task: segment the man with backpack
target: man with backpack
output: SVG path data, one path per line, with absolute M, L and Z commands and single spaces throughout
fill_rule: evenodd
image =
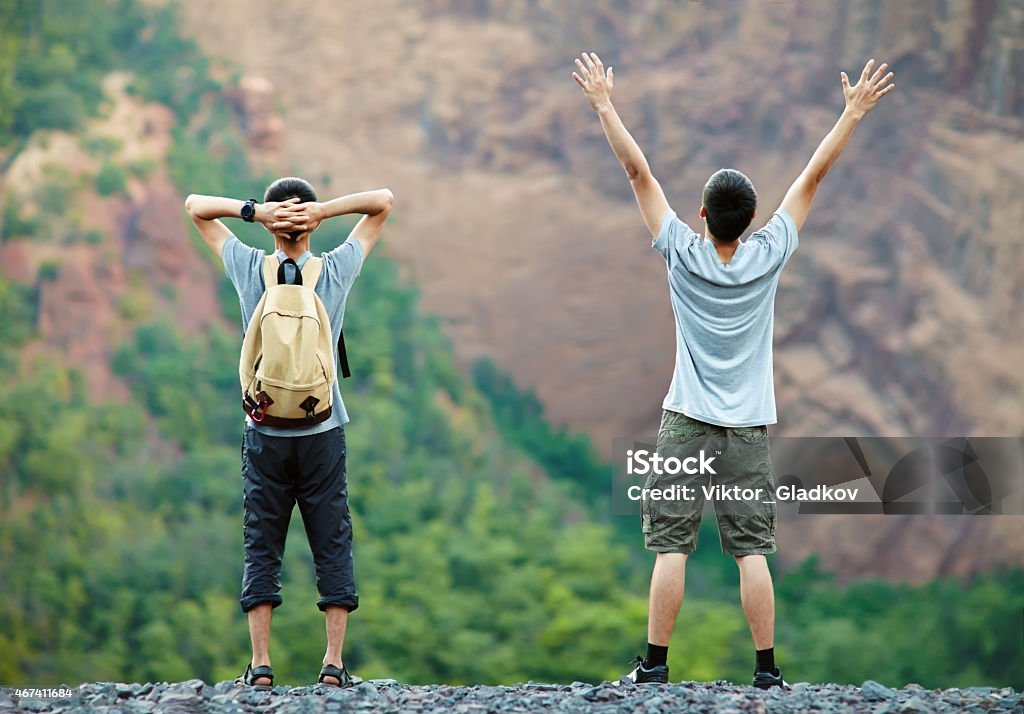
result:
M 246 420 L 242 450 L 245 562 L 240 605 L 247 614 L 253 657 L 238 683 L 270 687 L 274 677 L 269 655 L 271 612 L 281 603 L 280 574 L 287 531 L 294 505 L 298 504 L 314 560 L 320 609 L 326 617 L 327 647 L 318 682 L 344 687 L 355 682 L 343 664 L 342 651 L 348 614 L 358 607 L 352 556 L 352 531 L 347 496 L 344 424 L 348 422 L 334 367 L 338 359 L 347 377 L 347 363 L 341 331 L 347 296 L 366 258 L 378 240 L 395 198 L 388 189 L 353 194 L 320 203 L 312 186 L 303 179 L 290 177 L 277 180 L 267 188 L 262 202 L 190 194 L 184 206 L 206 244 L 223 259 L 225 270 L 239 296 L 245 333 L 239 369 Z M 346 214 L 364 214 L 343 244 L 318 258 L 309 252 L 310 236 L 323 220 Z M 260 223 L 274 236 L 274 254 L 244 245 L 224 224 L 222 217 Z
M 723 169 L 712 175 L 704 187 L 699 215 L 706 225 L 698 234 L 676 216 L 637 142 L 629 134 L 610 100 L 615 74 L 593 53 L 582 53 L 573 75 L 600 121 L 609 144 L 627 174 L 654 248 L 665 260 L 676 331 L 676 358 L 673 378 L 664 402 L 656 450 L 662 458 L 700 459 L 699 473 L 673 472 L 651 473 L 643 489 L 663 493 L 692 488 L 695 498 L 641 501 L 642 525 L 646 547 L 657 554 L 650 587 L 647 652 L 625 678 L 634 682 L 668 683 L 668 644 L 683 597 L 687 556 L 696 548 L 705 492 L 710 483 L 766 495 L 747 501 L 714 500 L 722 549 L 734 557 L 739 568 L 741 601 L 756 650 L 752 686 L 764 689 L 787 686 L 774 659 L 774 588 L 765 556 L 776 551 L 775 483 L 766 425 L 776 423 L 772 367 L 774 300 L 781 271 L 793 254 L 818 186 L 844 149 L 861 119 L 894 87 L 887 65 L 868 61 L 856 85 L 840 72 L 845 108 L 767 224 L 744 241 L 739 240 L 754 218 L 758 197 L 750 180 L 737 170 Z

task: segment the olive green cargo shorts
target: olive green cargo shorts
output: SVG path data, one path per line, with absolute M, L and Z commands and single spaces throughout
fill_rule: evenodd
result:
M 734 556 L 772 553 L 776 551 L 775 534 L 776 524 L 775 479 L 771 464 L 766 426 L 728 428 L 705 423 L 676 412 L 664 410 L 657 442 L 657 453 L 666 462 L 661 474 L 652 471 L 647 476 L 641 501 L 642 524 L 646 548 L 656 552 L 689 553 L 696 548 L 703 509 L 707 500 L 714 502 L 722 551 Z

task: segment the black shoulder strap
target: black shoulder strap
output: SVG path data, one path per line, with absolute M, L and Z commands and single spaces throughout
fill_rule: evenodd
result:
M 288 258 L 280 263 L 277 272 L 277 285 L 283 285 L 287 283 L 286 279 L 285 268 L 286 265 L 290 265 L 294 268 L 295 281 L 293 284 L 301 286 L 303 282 L 302 274 L 294 260 L 290 258 Z
M 348 378 L 351 376 L 345 343 L 343 330 L 339 330 L 338 347 L 338 356 L 341 372 L 343 378 Z

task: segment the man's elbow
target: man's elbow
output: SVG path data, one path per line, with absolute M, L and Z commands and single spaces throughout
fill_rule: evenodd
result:
M 627 163 L 624 167 L 631 183 L 635 186 L 642 186 L 654 178 L 648 165 L 639 166 Z
M 379 213 L 384 214 L 388 214 L 395 202 L 395 197 L 392 191 L 388 188 L 380 189 L 380 208 Z
M 198 197 L 194 194 L 190 194 L 185 200 L 184 206 L 186 211 L 190 217 L 195 218 L 196 214 L 197 207 Z

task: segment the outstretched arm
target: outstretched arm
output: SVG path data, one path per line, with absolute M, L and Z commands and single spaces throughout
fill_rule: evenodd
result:
M 573 72 L 572 76 L 581 87 L 586 97 L 598 115 L 607 140 L 630 180 L 645 223 L 652 236 L 657 237 L 669 205 L 660 185 L 651 172 L 649 165 L 639 146 L 629 133 L 612 105 L 610 97 L 614 79 L 611 66 L 606 71 L 599 57 L 593 53 L 582 53 L 582 59 L 575 60 L 580 73 Z
M 394 201 L 394 195 L 388 188 L 352 194 L 340 197 L 324 203 L 309 202 L 288 206 L 280 213 L 283 219 L 289 221 L 295 226 L 295 230 L 314 230 L 322 220 L 348 214 L 364 214 L 349 236 L 360 242 L 364 257 L 369 254 L 380 237 Z
M 895 88 L 890 81 L 894 76 L 892 72 L 885 74 L 888 64 L 882 63 L 871 75 L 874 59 L 868 61 L 857 84 L 851 86 L 845 72 L 841 72 L 841 77 L 846 106 L 838 121 L 816 150 L 806 167 L 787 192 L 781 206 L 792 218 L 798 230 L 802 227 L 819 184 L 842 153 L 860 120 L 876 105 L 880 98 Z

